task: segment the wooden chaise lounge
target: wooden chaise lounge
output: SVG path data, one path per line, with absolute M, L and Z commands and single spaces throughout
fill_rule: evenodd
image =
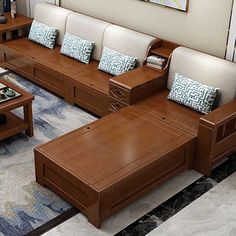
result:
M 236 104 L 235 95 L 236 85 L 235 79 L 236 73 L 234 64 L 184 47 L 180 47 L 174 50 L 171 62 L 166 89 L 160 88 L 160 92 L 138 103 L 116 112 L 88 125 L 40 146 L 35 149 L 36 179 L 42 186 L 47 186 L 81 210 L 96 227 L 100 227 L 103 220 L 127 205 L 136 199 L 178 173 L 194 165 L 195 169 L 206 175 L 210 174 L 213 167 L 223 159 L 236 150 Z M 219 107 L 209 114 L 205 115 L 166 99 L 176 72 L 181 73 L 193 79 L 217 86 L 220 90 Z M 224 84 L 220 79 L 224 75 Z M 199 65 L 203 69 L 199 73 Z M 227 84 L 231 84 L 230 88 Z

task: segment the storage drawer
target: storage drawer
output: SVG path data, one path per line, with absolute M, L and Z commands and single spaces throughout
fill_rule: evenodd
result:
M 73 85 L 75 86 L 74 87 L 73 102 L 78 105 L 79 105 L 100 116 L 104 116 L 110 113 L 108 109 L 109 97 L 106 95 L 101 93 L 90 87 L 90 88 L 82 84 L 77 83 Z
M 186 170 L 187 160 L 186 154 L 187 152 L 185 147 L 181 147 L 177 151 L 167 155 L 161 159 L 156 161 L 135 173 L 124 178 L 118 183 L 112 186 L 112 187 L 108 193 L 104 198 L 103 207 L 108 210 L 107 214 L 109 214 L 109 210 L 112 211 L 116 208 L 123 207 L 122 205 L 126 205 L 125 203 L 136 196 L 143 189 L 151 187 L 153 185 L 158 184 L 159 181 L 162 181 L 162 178 L 175 171 L 181 170 L 182 168 Z
M 52 91 L 64 97 L 64 77 L 61 75 L 57 73 L 50 70 L 50 71 L 45 68 L 38 65 L 35 65 L 34 68 L 34 76 L 37 81 L 43 86 L 50 89 Z
M 4 62 L 8 63 L 8 64 L 13 66 L 26 73 L 30 75 L 33 75 L 33 72 L 32 61 L 28 60 L 22 56 L 18 54 L 8 51 L 4 51 L 3 55 L 4 59 L 3 57 Z
M 123 108 L 128 106 L 129 105 L 118 100 L 111 97 L 109 99 L 109 110 L 113 112 L 115 112 Z
M 123 88 L 116 85 L 110 83 L 109 86 L 109 93 L 110 97 L 112 97 L 121 101 L 128 104 L 130 103 L 130 91 L 127 90 Z
M 48 168 L 48 166 L 44 165 L 44 177 L 47 184 L 51 186 L 53 185 L 59 190 L 63 190 L 67 195 L 78 203 L 81 207 L 86 208 L 88 207 L 89 203 L 89 197 L 88 197 L 86 192 L 79 188 L 79 180 L 76 186 L 64 177 L 57 173 L 52 169 Z

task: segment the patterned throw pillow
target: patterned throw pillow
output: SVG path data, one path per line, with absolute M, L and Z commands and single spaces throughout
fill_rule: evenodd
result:
M 172 100 L 185 105 L 205 114 L 211 112 L 214 101 L 217 95 L 218 89 L 207 85 L 202 84 L 198 82 L 185 77 L 177 73 L 176 72 L 174 81 L 170 92 L 168 96 L 168 99 Z
M 90 60 L 95 44 L 94 42 L 82 39 L 77 36 L 66 33 L 64 37 L 63 42 L 61 49 L 61 53 L 65 55 L 69 56 L 84 63 L 88 64 Z
M 53 49 L 53 48 L 55 44 L 58 30 L 54 28 L 38 22 L 34 20 L 31 26 L 31 27 L 29 35 L 29 40 L 33 41 L 51 49 Z
M 130 70 L 134 69 L 135 66 L 137 62 L 137 58 L 132 57 L 127 55 L 125 55 L 114 50 L 106 47 L 104 47 L 104 48 L 100 62 L 98 68 L 99 69 L 113 75 L 119 75 L 127 72 Z

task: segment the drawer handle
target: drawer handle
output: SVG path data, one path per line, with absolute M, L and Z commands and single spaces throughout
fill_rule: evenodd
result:
M 110 91 L 112 96 L 114 96 L 116 98 L 121 99 L 125 99 L 127 96 L 127 94 L 123 91 L 119 89 L 115 88 L 112 88 Z
M 110 104 L 112 109 L 116 111 L 117 111 L 124 107 L 124 105 L 123 107 L 120 103 L 116 102 L 111 102 Z

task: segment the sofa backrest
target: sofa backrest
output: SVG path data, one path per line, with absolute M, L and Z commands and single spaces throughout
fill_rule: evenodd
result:
M 204 84 L 212 86 L 219 88 L 219 95 L 217 103 L 220 106 L 229 102 L 236 98 L 236 64 L 201 52 L 187 48 L 183 47 L 177 47 L 173 52 L 171 60 L 167 86 L 169 90 L 172 85 L 174 78 L 176 72 L 184 76 Z
M 57 28 L 59 32 L 57 40 L 57 44 L 60 45 L 62 44 L 63 39 L 65 32 L 65 28 L 68 15 L 72 13 L 72 11 L 50 4 L 46 3 L 39 3 L 37 4 L 36 4 L 34 12 L 34 19 L 37 21 L 52 27 Z
M 103 47 L 107 47 L 115 50 L 124 54 L 138 58 L 138 66 L 142 65 L 144 61 L 144 60 L 147 56 L 149 48 L 156 40 L 154 37 L 125 28 L 120 26 L 115 25 L 111 25 L 106 28 L 103 41 Z
M 96 46 L 94 50 L 92 58 L 96 60 L 100 60 L 102 52 L 102 43 L 105 29 L 110 25 L 110 23 L 96 19 L 96 18 L 91 17 L 78 13 L 73 13 L 68 16 L 66 27 L 66 32 L 71 33 L 69 34 L 75 35 L 83 39 L 94 41 Z

